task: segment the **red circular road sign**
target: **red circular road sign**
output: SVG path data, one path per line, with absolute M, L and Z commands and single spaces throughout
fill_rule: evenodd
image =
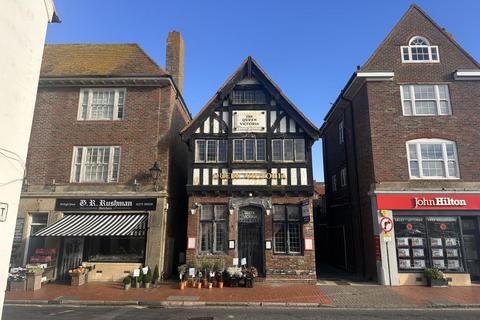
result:
M 380 225 L 383 231 L 386 232 L 390 232 L 393 228 L 393 222 L 391 218 L 387 217 L 383 217 L 380 221 Z

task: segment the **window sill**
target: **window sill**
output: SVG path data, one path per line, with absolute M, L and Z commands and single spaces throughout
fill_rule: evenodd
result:
M 447 180 L 459 180 L 462 178 L 458 177 L 410 177 L 410 180 L 415 181 L 419 181 L 438 180 L 442 181 Z

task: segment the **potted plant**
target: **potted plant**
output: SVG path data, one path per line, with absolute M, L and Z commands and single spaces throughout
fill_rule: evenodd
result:
M 158 286 L 160 277 L 158 265 L 156 265 L 154 269 L 153 275 L 152 278 L 152 282 L 155 288 L 156 287 Z
M 184 290 L 187 284 L 186 277 L 188 266 L 185 264 L 178 266 L 179 281 L 180 280 L 179 286 L 180 290 Z
M 448 281 L 444 276 L 443 272 L 441 271 L 437 268 L 426 268 L 424 272 L 425 278 L 426 276 L 428 286 L 433 287 L 439 287 L 448 286 Z
M 131 276 L 128 276 L 124 278 L 123 281 L 124 288 L 125 290 L 129 290 L 131 287 L 132 280 Z
M 135 286 L 136 288 L 140 288 L 143 280 L 144 274 L 143 275 L 143 270 L 144 269 L 140 268 L 139 276 L 134 278 L 135 280 Z
M 258 275 L 258 272 L 256 268 L 252 266 L 244 268 L 243 273 L 243 275 L 245 279 L 245 287 L 249 288 L 253 288 L 255 279 Z
M 152 276 L 151 269 L 149 269 L 145 275 L 143 277 L 143 281 L 145 288 L 150 288 L 150 287 L 152 280 Z
M 219 288 L 223 288 L 224 282 L 224 277 L 223 277 L 225 269 L 225 260 L 221 258 L 215 261 L 214 267 L 215 273 L 215 277 L 217 284 L 217 285 Z
M 227 272 L 229 276 L 229 283 L 230 287 L 238 287 L 239 280 L 242 276 L 242 272 L 241 268 L 234 266 L 232 267 L 227 268 Z

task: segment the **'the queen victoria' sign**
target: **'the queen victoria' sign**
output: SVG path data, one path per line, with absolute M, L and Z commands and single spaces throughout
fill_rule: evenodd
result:
M 242 110 L 244 111 L 233 111 L 233 132 L 266 132 L 266 111 Z

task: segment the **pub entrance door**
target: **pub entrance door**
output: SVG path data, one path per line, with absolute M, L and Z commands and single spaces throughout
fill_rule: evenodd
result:
M 262 209 L 261 207 L 251 206 L 246 207 L 240 208 L 238 219 L 238 250 L 239 260 L 246 257 L 247 266 L 254 266 L 257 270 L 260 276 L 265 276 L 264 263 L 263 228 Z

